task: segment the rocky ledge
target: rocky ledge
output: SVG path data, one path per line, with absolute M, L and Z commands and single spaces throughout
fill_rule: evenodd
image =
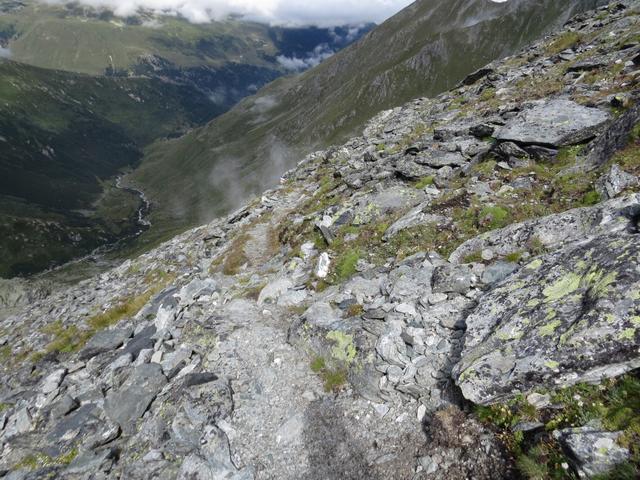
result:
M 618 2 L 573 19 L 562 30 L 515 56 L 489 65 L 437 99 L 422 99 L 376 116 L 361 135 L 342 146 L 310 155 L 282 178 L 281 185 L 229 216 L 183 234 L 136 259 L 71 287 L 48 288 L 35 280 L 3 287 L 2 301 L 14 310 L 0 323 L 0 477 L 13 480 L 43 478 L 90 479 L 359 479 L 636 478 L 640 461 L 640 223 L 640 109 L 636 90 L 640 77 L 640 3 Z

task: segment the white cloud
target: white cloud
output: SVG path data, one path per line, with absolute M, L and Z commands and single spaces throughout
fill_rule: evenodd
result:
M 313 25 L 324 27 L 369 22 L 379 23 L 413 2 L 413 0 L 78 0 L 83 4 L 99 8 L 106 8 L 113 11 L 116 15 L 124 17 L 133 15 L 141 9 L 160 14 L 179 15 L 195 23 L 204 23 L 213 20 L 221 20 L 231 14 L 240 14 L 249 19 L 271 24 L 288 26 Z M 53 3 L 61 3 L 67 0 L 44 0 Z
M 316 66 L 326 59 L 332 56 L 335 52 L 330 48 L 328 44 L 324 43 L 318 46 L 304 58 L 292 57 L 287 57 L 283 55 L 278 56 L 277 60 L 285 69 L 293 71 L 302 71 Z
M 11 52 L 9 48 L 5 48 L 1 46 L 0 47 L 0 58 L 7 58 L 11 57 Z

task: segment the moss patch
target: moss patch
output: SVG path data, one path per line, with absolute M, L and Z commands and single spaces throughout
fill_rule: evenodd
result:
M 50 467 L 69 465 L 77 456 L 79 452 L 77 448 L 74 448 L 69 451 L 57 457 L 52 457 L 43 453 L 39 453 L 31 454 L 25 457 L 12 467 L 16 470 L 22 469 L 33 470 Z
M 330 366 L 328 362 L 322 357 L 315 357 L 311 362 L 310 367 L 313 372 L 318 374 L 322 378 L 324 390 L 327 392 L 337 392 L 341 390 L 347 382 L 348 373 L 346 368 L 338 366 Z
M 350 249 L 338 258 L 336 262 L 335 281 L 339 283 L 343 282 L 348 279 L 356 273 L 356 266 L 361 257 L 360 251 L 356 249 Z
M 434 184 L 435 178 L 434 176 L 428 176 L 421 179 L 414 185 L 416 189 L 422 189 L 426 187 Z

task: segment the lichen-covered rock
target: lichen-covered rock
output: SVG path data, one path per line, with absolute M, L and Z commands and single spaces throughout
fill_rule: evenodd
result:
M 571 454 L 570 458 L 580 476 L 584 478 L 590 478 L 597 475 L 605 474 L 618 464 L 627 461 L 630 456 L 629 450 L 619 445 L 618 440 L 623 432 L 606 432 L 595 422 L 586 426 L 577 428 L 570 428 L 554 432 L 553 435 Z
M 622 170 L 618 165 L 614 164 L 606 175 L 600 178 L 596 184 L 596 189 L 602 199 L 610 199 L 615 197 L 622 193 L 625 189 L 638 183 L 638 178 Z
M 534 260 L 484 296 L 475 311 L 466 318 L 467 330 L 462 358 L 453 371 L 464 396 L 475 403 L 490 404 L 536 387 L 549 388 L 581 382 L 595 382 L 624 373 L 640 366 L 640 235 L 623 232 L 572 244 L 552 254 Z

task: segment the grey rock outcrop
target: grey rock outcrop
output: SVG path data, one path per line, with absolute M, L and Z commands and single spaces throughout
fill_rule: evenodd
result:
M 526 393 L 535 386 L 571 385 L 580 382 L 597 382 L 640 367 L 640 359 L 635 354 L 640 344 L 637 312 L 640 305 L 640 260 L 637 256 L 640 240 L 636 234 L 619 233 L 572 244 L 528 264 L 482 298 L 478 308 L 466 319 L 467 331 L 461 361 L 455 368 L 457 382 L 466 398 L 484 405 L 511 398 L 518 393 Z

